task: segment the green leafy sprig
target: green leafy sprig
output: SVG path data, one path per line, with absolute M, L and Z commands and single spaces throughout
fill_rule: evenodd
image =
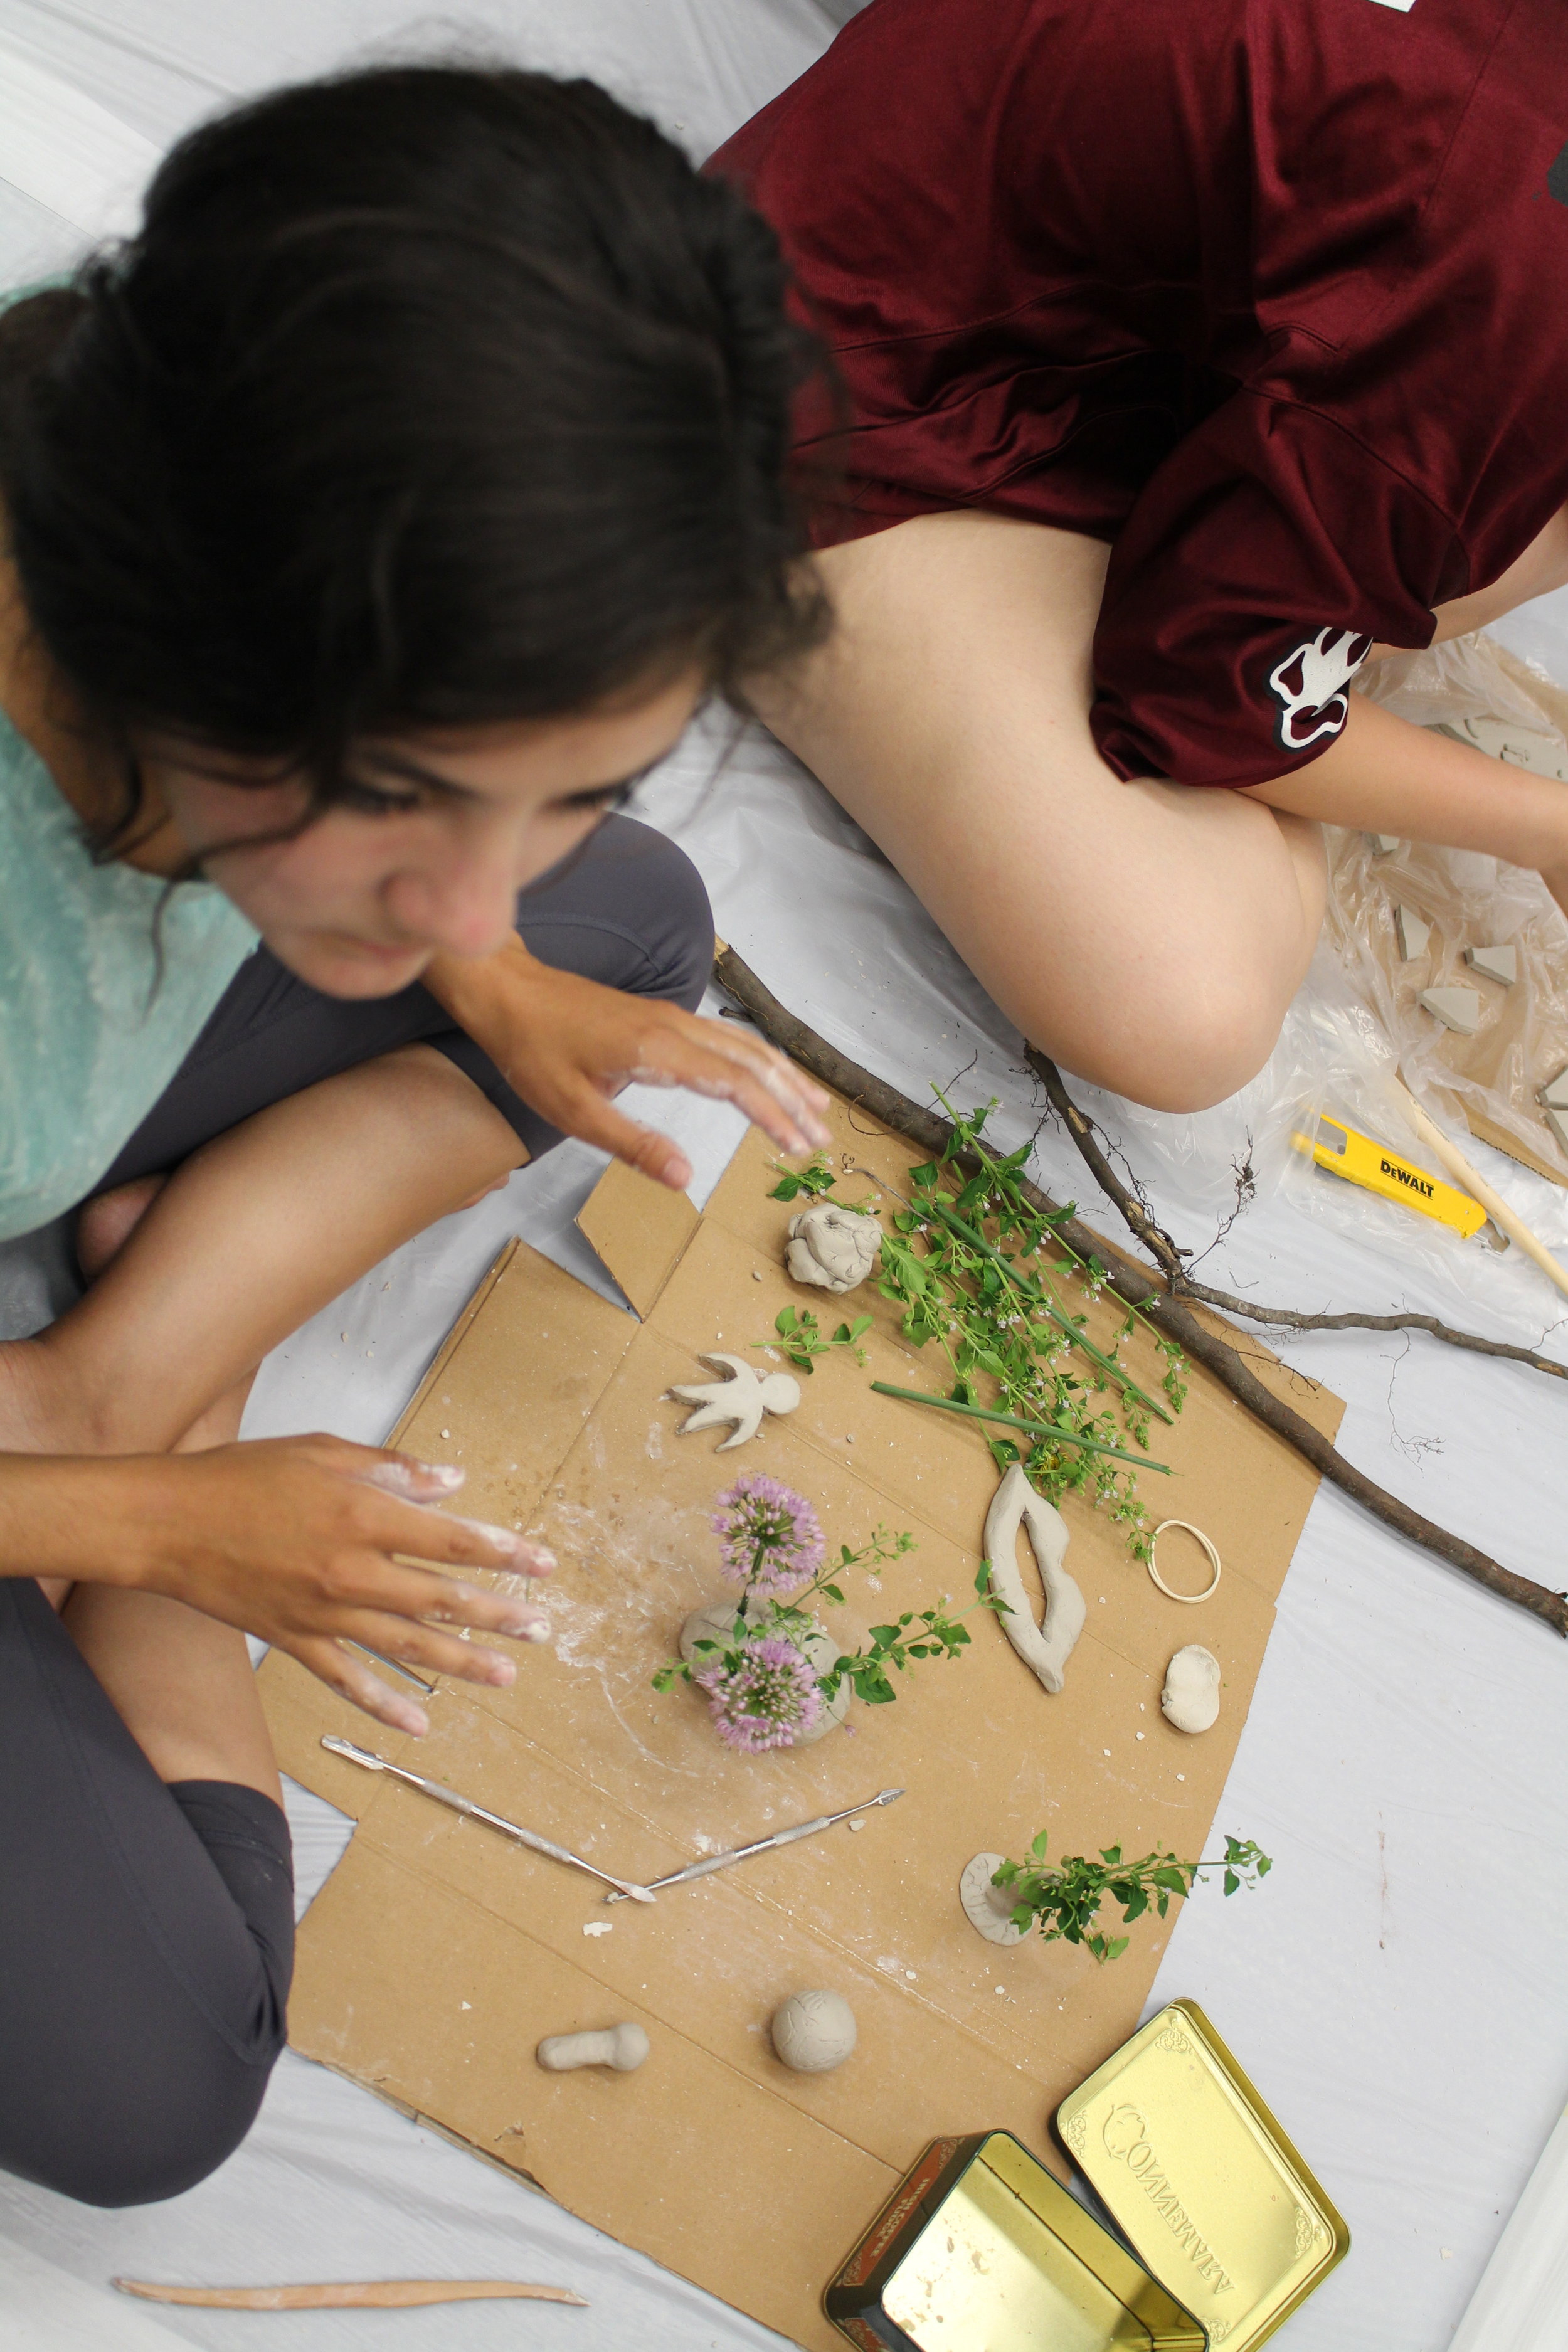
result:
M 1185 1863 L 1168 1852 L 1153 1852 L 1134 1862 L 1123 1862 L 1121 1846 L 1101 1850 L 1099 1863 L 1070 1855 L 1053 1867 L 1047 1867 L 1047 1832 L 1034 1839 L 1027 1862 L 1005 1861 L 993 1875 L 993 1885 L 1014 1891 L 1018 1898 L 1011 1915 L 1014 1924 L 1026 1931 L 1036 1927 L 1045 1940 L 1063 1939 L 1086 1947 L 1101 1965 L 1124 1952 L 1131 1938 L 1108 1935 L 1097 1925 L 1100 1907 L 1107 1896 L 1122 1906 L 1122 1924 L 1129 1926 L 1153 1907 L 1163 1919 L 1173 1895 L 1188 1896 L 1197 1880 L 1215 1869 L 1224 1869 L 1224 1895 L 1255 1885 L 1271 1870 L 1271 1861 L 1253 1841 L 1226 1836 L 1223 1857 Z
M 880 1525 L 858 1552 L 842 1545 L 837 1561 L 823 1569 L 804 1590 L 786 1600 L 742 1592 L 727 1639 L 703 1638 L 695 1642 L 692 1660 L 670 1660 L 653 1675 L 653 1687 L 666 1692 L 679 1680 L 692 1681 L 698 1667 L 721 1655 L 728 1665 L 739 1665 L 747 1646 L 770 1635 L 781 1635 L 801 1649 L 820 1629 L 810 1615 L 809 1603 L 816 1599 L 843 1606 L 847 1598 L 838 1580 L 858 1567 L 870 1570 L 898 1559 L 918 1547 L 907 1530 L 895 1536 Z M 840 1655 L 816 1679 L 825 1703 L 829 1705 L 845 1681 L 867 1705 L 887 1704 L 898 1696 L 889 1672 L 904 1673 L 914 1659 L 958 1656 L 972 1640 L 963 1620 L 979 1606 L 1003 1612 L 1006 1606 L 990 1589 L 990 1568 L 984 1563 L 975 1580 L 976 1601 L 954 1616 L 946 1606 L 902 1612 L 894 1622 L 869 1628 L 868 1647 Z
M 1081 1492 L 1124 1527 L 1135 1558 L 1148 1559 L 1152 1527 L 1137 1490 L 1137 1468 L 1149 1449 L 1152 1417 L 1172 1421 L 1184 1402 L 1185 1363 L 1180 1350 L 1132 1307 L 1104 1347 L 1089 1339 L 1085 1308 L 1104 1292 L 1107 1269 L 1097 1258 L 1079 1255 L 1063 1239 L 1059 1227 L 1076 1213 L 1073 1203 L 1048 1213 L 1037 1208 L 1021 1189 L 1030 1146 L 999 1156 L 984 1143 L 984 1128 L 994 1104 L 961 1115 L 938 1093 L 953 1131 L 942 1158 L 910 1171 L 910 1195 L 884 1232 L 878 1288 L 902 1310 L 902 1334 L 915 1348 L 936 1347 L 951 1375 L 947 1403 L 1000 1416 L 1018 1433 L 988 1441 L 999 1469 L 1021 1460 L 1033 1486 L 1053 1504 L 1068 1492 Z M 1134 1380 L 1121 1359 L 1124 1345 L 1141 1326 L 1166 1362 L 1160 1402 Z M 814 1191 L 826 1194 L 834 1181 L 826 1165 L 814 1162 Z M 972 1175 L 958 1163 L 977 1162 Z
M 866 1362 L 865 1350 L 858 1344 L 863 1333 L 870 1327 L 872 1317 L 865 1315 L 840 1324 L 831 1336 L 823 1334 L 815 1313 L 791 1305 L 783 1308 L 775 1318 L 775 1339 L 750 1343 L 757 1349 L 777 1348 L 795 1368 L 808 1374 L 814 1373 L 816 1358 L 841 1349 L 849 1350 L 860 1366 Z

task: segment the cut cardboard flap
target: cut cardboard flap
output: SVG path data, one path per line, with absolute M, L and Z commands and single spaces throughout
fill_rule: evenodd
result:
M 687 1194 L 647 1178 L 620 1160 L 613 1160 L 574 1220 L 577 1227 L 642 1319 L 647 1318 L 699 1227 L 700 1217 Z
M 1146 1499 L 1205 1528 L 1225 1559 L 1213 1601 L 1187 1610 L 1160 1595 L 1106 1513 L 1071 1493 L 1061 1503 L 1089 1619 L 1059 1696 L 1047 1696 L 987 1613 L 970 1616 L 971 1648 L 900 1676 L 897 1705 L 854 1707 L 848 1728 L 801 1750 L 743 1756 L 719 1745 L 698 1691 L 651 1687 L 687 1614 L 724 1589 L 711 1514 L 736 1471 L 765 1472 L 812 1498 L 830 1549 L 864 1546 L 879 1525 L 914 1536 L 910 1556 L 845 1575 L 845 1604 L 822 1610 L 847 1648 L 889 1615 L 972 1598 L 996 1467 L 980 1426 L 873 1392 L 871 1381 L 934 1391 L 944 1367 L 904 1339 L 899 1309 L 868 1283 L 852 1303 L 871 1315 L 863 1365 L 841 1349 L 800 1380 L 800 1407 L 723 1458 L 667 1392 L 715 1344 L 765 1365 L 778 1312 L 805 1297 L 782 1265 L 789 1207 L 773 1198 L 772 1145 L 752 1129 L 700 1217 L 686 1199 L 613 1166 L 578 1223 L 645 1319 L 638 1323 L 522 1244 L 496 1267 L 396 1433 L 422 1458 L 467 1467 L 461 1511 L 530 1531 L 555 1551 L 550 1645 L 521 1650 L 510 1689 L 443 1680 L 424 1741 L 402 1743 L 274 1650 L 260 1677 L 281 1768 L 359 1819 L 353 1842 L 301 1926 L 290 2042 L 526 2175 L 574 2210 L 816 2352 L 839 2345 L 818 2298 L 849 2244 L 936 2134 L 1005 2128 L 1057 2168 L 1047 2117 L 1135 2028 L 1174 1921 L 1146 1915 L 1114 1963 L 1034 1937 L 1005 1952 L 976 1937 L 959 1905 L 959 1875 L 977 1851 L 1021 1854 L 1047 1829 L 1053 1858 L 1107 1845 L 1202 1854 L 1245 1719 L 1285 1571 L 1318 1481 L 1308 1465 L 1194 1364 L 1184 1410 L 1157 1448 L 1173 1475 L 1145 1480 Z M 330 1730 L 395 1757 L 616 1874 L 642 1880 L 898 1786 L 897 1804 L 637 1904 L 608 1907 L 589 1880 L 321 1750 Z M 860 2027 L 855 2057 L 830 2074 L 792 2074 L 773 2053 L 768 2020 L 785 1996 L 820 1987 L 844 1994 Z M 888 1211 L 920 1154 L 835 1101 L 832 1159 L 847 1196 Z M 533 2055 L 543 2035 L 637 2021 L 653 2046 L 637 2073 L 544 2074 Z M 1191 1739 L 1164 1720 L 1159 1696 L 1172 1652 L 1199 1638 L 1224 1668 L 1220 1722 Z M 1327 1434 L 1341 1408 L 1247 1338 L 1248 1363 Z M 1166 1365 L 1146 1331 L 1126 1343 L 1130 1370 L 1156 1388 Z M 1086 1305 L 1090 1335 L 1108 1344 L 1123 1318 L 1117 1300 Z

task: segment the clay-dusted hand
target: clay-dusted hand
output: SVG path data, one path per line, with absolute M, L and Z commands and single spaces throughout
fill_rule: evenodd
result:
M 732 1449 L 757 1434 L 763 1414 L 785 1415 L 796 1410 L 802 1398 L 798 1383 L 788 1374 L 773 1373 L 763 1377 L 742 1359 L 728 1353 L 706 1353 L 701 1361 L 728 1368 L 729 1377 L 715 1382 L 674 1385 L 668 1393 L 678 1401 L 699 1407 L 680 1426 L 681 1436 L 724 1424 L 731 1424 L 734 1433 L 715 1449 L 716 1453 Z
M 787 1273 L 796 1282 L 842 1295 L 860 1286 L 873 1271 L 880 1253 L 881 1231 L 874 1216 L 845 1209 L 832 1202 L 819 1202 L 790 1218 L 784 1261 Z
M 824 1091 L 749 1027 L 692 1015 L 663 1000 L 632 995 L 542 964 L 516 940 L 493 955 L 468 961 L 438 955 L 424 975 L 425 983 L 489 1056 L 523 1100 L 563 1132 L 609 1151 L 643 1172 L 679 1190 L 691 1181 L 690 1162 L 669 1139 L 611 1108 L 611 1098 L 630 1082 L 682 1088 L 734 1104 L 785 1152 L 800 1154 L 832 1139 L 822 1116 L 828 1099 Z
M 550 1573 L 553 1556 L 513 1533 L 428 1507 L 461 1485 L 462 1473 L 324 1434 L 235 1444 L 182 1455 L 24 1458 L 16 1475 L 0 1478 L 0 1540 L 9 1559 L 44 1576 L 79 1577 L 160 1592 L 285 1650 L 337 1693 L 387 1726 L 417 1736 L 429 1727 L 422 1707 L 385 1685 L 345 1643 L 359 1643 L 418 1671 L 500 1685 L 516 1678 L 513 1659 L 458 1635 L 462 1629 L 533 1642 L 548 1639 L 548 1623 L 528 1601 L 394 1556 L 531 1577 Z

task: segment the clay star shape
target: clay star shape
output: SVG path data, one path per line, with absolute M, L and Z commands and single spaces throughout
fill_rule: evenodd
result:
M 729 1369 L 731 1377 L 711 1383 L 674 1386 L 668 1391 L 673 1398 L 700 1408 L 684 1422 L 678 1434 L 685 1434 L 727 1423 L 733 1424 L 733 1433 L 715 1451 L 730 1451 L 757 1434 L 764 1412 L 780 1415 L 794 1412 L 801 1402 L 798 1383 L 789 1375 L 775 1372 L 762 1378 L 745 1360 L 726 1353 L 707 1353 L 700 1360 Z

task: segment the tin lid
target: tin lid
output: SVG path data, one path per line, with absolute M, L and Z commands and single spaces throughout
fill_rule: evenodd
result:
M 1073 2158 L 1147 2270 L 1202 2321 L 1211 2345 L 1245 2352 L 1263 2343 L 1348 2251 L 1350 2232 L 1199 2007 L 1183 2000 L 1163 2010 L 1059 2106 L 1055 2121 Z

